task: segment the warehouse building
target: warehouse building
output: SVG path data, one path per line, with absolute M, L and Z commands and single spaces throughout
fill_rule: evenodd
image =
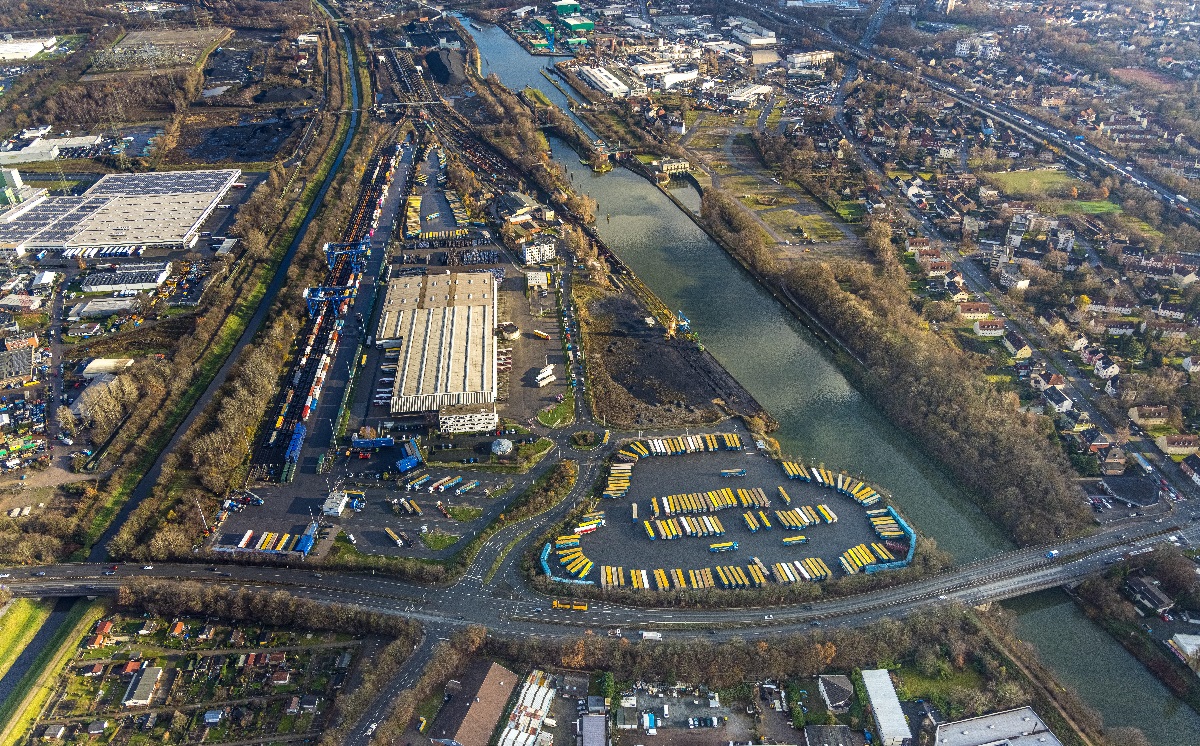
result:
M 29 39 L 10 39 L 0 42 L 0 61 L 16 61 L 30 59 L 44 51 L 53 50 L 57 45 L 57 39 L 53 36 Z
M 29 251 L 129 247 L 177 249 L 196 245 L 201 226 L 242 173 L 237 169 L 221 170 L 189 171 L 105 175 L 81 195 L 52 197 L 42 191 L 0 212 L 0 253 L 23 255 Z
M 993 746 L 999 744 L 1010 746 L 1062 746 L 1061 742 L 1031 708 L 1027 706 L 1011 710 L 938 725 L 935 737 L 935 746 Z
M 82 283 L 82 291 L 87 292 L 136 292 L 146 290 L 154 290 L 161 286 L 170 275 L 172 264 L 168 262 L 154 262 L 131 265 L 126 265 L 115 271 L 96 272 L 88 275 Z
M 377 346 L 400 349 L 390 410 L 395 414 L 433 414 L 449 407 L 495 405 L 497 389 L 497 355 L 495 335 L 497 305 L 496 278 L 489 272 L 462 272 L 396 278 L 390 282 L 382 305 L 376 334 Z
M 618 78 L 605 68 L 597 67 L 581 66 L 578 70 L 581 78 L 604 94 L 613 98 L 624 98 L 630 96 L 630 88 L 619 80 Z
M 889 673 L 886 669 L 872 669 L 861 672 L 875 724 L 879 742 L 883 746 L 909 746 L 913 741 L 912 734 L 902 710 Z

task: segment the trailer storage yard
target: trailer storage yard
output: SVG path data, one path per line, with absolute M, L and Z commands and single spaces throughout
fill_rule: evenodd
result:
M 911 560 L 912 531 L 870 485 L 828 469 L 790 461 L 778 461 L 731 435 L 714 434 L 657 440 L 645 439 L 620 446 L 597 510 L 573 524 L 543 548 L 544 567 L 555 579 L 637 589 L 739 588 L 821 581 L 831 578 L 904 566 Z

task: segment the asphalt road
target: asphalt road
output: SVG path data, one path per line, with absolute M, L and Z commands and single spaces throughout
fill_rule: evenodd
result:
M 1117 557 L 1132 550 L 1152 547 L 1172 534 L 1193 542 L 1200 541 L 1200 523 L 1187 522 L 1184 526 L 1147 520 L 1102 530 L 1091 536 L 1057 545 L 1060 556 L 1049 560 L 1045 555 L 1051 546 L 1012 551 L 914 582 L 849 597 L 768 609 L 695 610 L 636 608 L 607 603 L 590 603 L 588 611 L 551 610 L 549 600 L 525 588 L 520 575 L 520 545 L 503 558 L 490 584 L 483 579 L 513 537 L 544 528 L 572 504 L 570 498 L 553 511 L 507 526 L 488 542 L 459 583 L 443 588 L 420 586 L 386 577 L 357 573 L 314 572 L 309 569 L 220 566 L 220 574 L 195 565 L 163 564 L 146 571 L 134 565 L 119 568 L 115 575 L 104 575 L 110 566 L 98 563 L 51 565 L 31 573 L 27 568 L 7 570 L 6 586 L 18 596 L 43 597 L 111 594 L 131 576 L 186 580 L 261 591 L 282 591 L 324 602 L 348 604 L 383 613 L 398 614 L 422 623 L 429 630 L 452 630 L 479 623 L 498 634 L 573 637 L 586 628 L 648 628 L 691 637 L 702 627 L 716 640 L 732 637 L 757 637 L 804 629 L 816 623 L 853 627 L 883 617 L 903 617 L 925 606 L 957 602 L 974 605 L 1070 583 L 1100 570 Z M 580 477 L 595 473 L 598 463 L 585 466 Z M 591 484 L 582 477 L 579 485 Z

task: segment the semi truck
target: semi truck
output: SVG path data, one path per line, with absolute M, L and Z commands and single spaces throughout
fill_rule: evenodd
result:
M 660 641 L 664 638 L 660 632 L 652 631 L 641 631 L 641 639 L 648 640 Z

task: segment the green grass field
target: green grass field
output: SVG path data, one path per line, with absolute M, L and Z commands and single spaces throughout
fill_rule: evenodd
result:
M 801 226 L 812 240 L 820 242 L 828 242 L 843 239 L 843 234 L 833 225 L 824 218 L 818 215 L 800 215 L 800 222 Z
M 0 677 L 4 676 L 50 614 L 52 605 L 43 601 L 22 598 L 14 599 L 0 619 Z
M 421 540 L 429 549 L 437 551 L 451 547 L 461 538 L 459 535 L 452 534 L 445 532 L 435 530 L 421 535 Z
M 449 511 L 454 520 L 461 522 L 469 522 L 481 516 L 483 512 L 482 508 L 467 506 L 454 506 L 449 508 Z
M 1064 190 L 1078 184 L 1077 180 L 1062 171 L 1046 169 L 1041 170 L 994 173 L 985 174 L 985 178 L 1007 195 L 1029 198 L 1041 197 Z

